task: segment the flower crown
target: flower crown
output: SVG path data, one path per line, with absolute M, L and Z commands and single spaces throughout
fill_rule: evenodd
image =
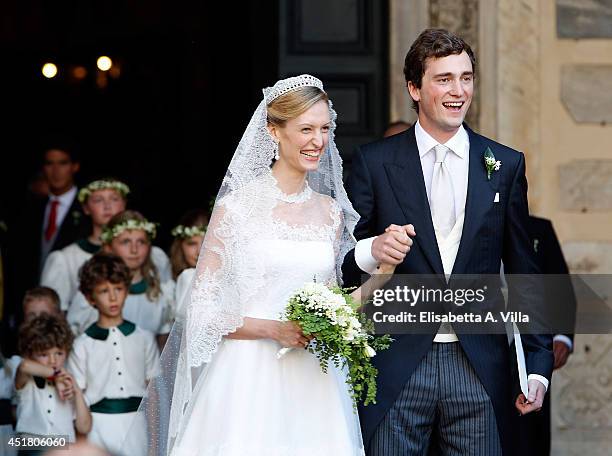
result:
M 172 229 L 171 233 L 172 237 L 184 239 L 189 238 L 195 236 L 204 236 L 207 229 L 207 225 L 193 226 L 189 226 L 179 225 Z
M 303 75 L 288 78 L 278 81 L 274 86 L 263 89 L 264 96 L 267 104 L 269 104 L 275 99 L 291 91 L 304 87 L 316 87 L 323 91 L 324 90 L 322 81 L 315 77 L 307 74 L 301 74 Z
M 101 239 L 103 243 L 107 244 L 126 230 L 132 231 L 133 230 L 142 230 L 146 232 L 150 241 L 156 237 L 156 224 L 145 220 L 142 221 L 134 219 L 129 219 L 110 228 L 105 227 L 101 235 Z
M 97 180 L 90 183 L 85 187 L 80 190 L 78 194 L 78 198 L 79 202 L 84 203 L 89 197 L 94 192 L 98 190 L 107 189 L 115 190 L 124 198 L 130 193 L 130 189 L 127 185 L 122 182 L 115 180 Z

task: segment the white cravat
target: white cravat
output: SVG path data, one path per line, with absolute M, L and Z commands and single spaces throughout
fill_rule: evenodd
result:
M 439 144 L 434 147 L 435 153 L 435 162 L 433 170 L 431 193 L 431 212 L 434 225 L 437 230 L 445 237 L 449 235 L 456 222 L 455 203 L 455 197 L 452 179 L 449 169 L 445 162 L 447 155 L 450 150 L 444 145 Z

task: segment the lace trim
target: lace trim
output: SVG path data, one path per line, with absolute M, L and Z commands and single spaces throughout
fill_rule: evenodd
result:
M 268 174 L 272 190 L 272 193 L 275 198 L 284 202 L 293 203 L 301 203 L 309 200 L 312 195 L 313 191 L 308 184 L 308 181 L 306 181 L 303 189 L 299 192 L 290 194 L 284 193 L 280 187 L 279 187 L 277 179 L 274 176 L 272 172 Z
M 332 204 L 330 208 L 332 223 L 331 225 L 325 224 L 309 224 L 293 225 L 282 219 L 276 218 L 272 218 L 272 229 L 275 238 L 286 240 L 305 241 L 327 241 L 336 243 L 337 233 L 341 221 L 340 214 L 340 209 L 336 204 Z

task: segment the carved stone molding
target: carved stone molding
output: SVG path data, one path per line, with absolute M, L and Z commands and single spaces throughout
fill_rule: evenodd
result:
M 431 26 L 447 29 L 461 36 L 470 46 L 478 57 L 479 44 L 478 40 L 479 36 L 479 0 L 430 0 L 430 18 Z M 474 97 L 466 118 L 466 122 L 475 130 L 479 130 L 480 97 L 479 82 L 478 76 L 475 80 Z

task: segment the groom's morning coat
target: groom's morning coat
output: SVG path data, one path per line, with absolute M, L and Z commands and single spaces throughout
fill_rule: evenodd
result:
M 465 126 L 470 140 L 468 184 L 463 231 L 452 274 L 499 274 L 502 259 L 507 274 L 528 274 L 540 272 L 534 260 L 528 232 L 529 226 L 524 154 L 475 133 Z M 436 240 L 413 126 L 405 132 L 358 148 L 353 155 L 352 168 L 347 185 L 349 196 L 361 218 L 354 233 L 358 240 L 381 234 L 389 224 L 413 224 L 416 232 L 413 246 L 403 262 L 396 269 L 395 274 L 444 274 Z M 494 408 L 504 455 L 513 454 L 514 441 L 517 437 L 514 424 L 518 413 L 514 407 L 514 400 L 510 368 L 513 356 L 505 334 L 459 334 L 457 338 L 491 399 Z M 395 335 L 391 348 L 378 353 L 373 360 L 379 370 L 377 403 L 359 409 L 366 448 L 373 433 L 426 353 L 430 350 L 435 333 L 427 334 Z M 522 334 L 528 373 L 541 375 L 550 380 L 553 364 L 551 336 Z M 343 272 L 345 284 L 359 284 L 362 274 L 351 251 L 345 258 Z M 503 166 L 488 179 L 483 156 L 487 146 Z M 494 202 L 496 193 L 499 193 L 499 202 Z

